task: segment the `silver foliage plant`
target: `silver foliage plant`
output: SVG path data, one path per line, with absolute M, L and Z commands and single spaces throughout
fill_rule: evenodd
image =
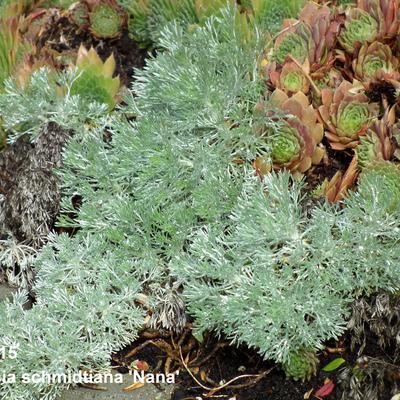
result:
M 269 151 L 264 138 L 253 134 L 253 109 L 263 91 L 256 65 L 264 43 L 255 35 L 254 41 L 244 46 L 236 29 L 234 11 L 229 9 L 210 19 L 201 27 L 187 34 L 176 24 L 169 24 L 159 37 L 163 52 L 150 59 L 144 71 L 138 71 L 132 94 L 125 99 L 126 105 L 107 122 L 112 141 L 104 141 L 103 129 L 79 130 L 66 146 L 62 168 L 57 172 L 62 193 L 62 213 L 57 225 L 66 228 L 78 228 L 75 236 L 52 235 L 35 262 L 36 281 L 33 288 L 37 300 L 31 311 L 23 311 L 24 295 L 20 294 L 11 302 L 0 307 L 0 346 L 13 339 L 22 346 L 17 360 L 0 360 L 0 371 L 14 371 L 18 376 L 27 371 L 75 371 L 80 368 L 101 369 L 108 367 L 110 354 L 134 339 L 148 311 L 152 314 L 151 325 L 167 330 L 184 324 L 183 303 L 195 320 L 197 331 L 213 330 L 257 348 L 266 357 L 279 361 L 287 360 L 292 352 L 304 347 L 319 348 L 325 339 L 337 336 L 343 332 L 349 304 L 355 296 L 385 288 L 393 291 L 399 287 L 400 275 L 396 266 L 400 258 L 399 239 L 400 207 L 389 214 L 381 205 L 388 197 L 385 181 L 368 182 L 347 200 L 344 209 L 323 204 L 310 211 L 303 209 L 302 184 L 292 182 L 288 174 L 269 175 L 262 183 L 248 167 L 260 150 Z M 0 395 L 8 399 L 53 399 L 61 389 L 56 385 L 26 386 L 18 382 L 0 386 Z M 28 119 L 23 131 L 35 137 L 37 121 Z M 265 123 L 273 130 L 277 124 L 267 119 Z M 83 199 L 78 208 L 76 198 Z
M 11 78 L 5 81 L 4 93 L 0 94 L 0 107 L 3 127 L 9 132 L 7 138 L 10 143 L 14 143 L 18 138 L 27 134 L 32 142 L 40 135 L 43 125 L 54 123 L 65 129 L 86 130 L 93 124 L 100 126 L 105 124 L 108 120 L 107 105 L 88 102 L 79 96 L 71 94 L 71 87 L 79 75 L 78 70 L 69 70 L 56 75 L 45 68 L 41 69 L 33 74 L 25 88 L 21 88 L 15 80 Z M 65 89 L 64 95 L 60 95 L 60 87 Z
M 22 310 L 26 297 L 21 293 L 10 302 L 0 307 L 0 346 L 13 340 L 21 345 L 17 359 L 0 359 L 0 370 L 17 374 L 17 383 L 0 385 L 0 397 L 10 399 L 53 399 L 64 388 L 57 385 L 24 385 L 20 379 L 23 373 L 42 371 L 64 373 L 82 368 L 93 370 L 103 369 L 109 366 L 110 353 L 133 341 L 139 328 L 144 326 L 146 312 L 151 311 L 151 325 L 166 329 L 183 327 L 186 317 L 179 286 L 170 279 L 169 270 L 172 258 L 187 247 L 187 239 L 194 227 L 213 222 L 222 223 L 237 198 L 243 178 L 240 167 L 231 168 L 232 156 L 251 159 L 262 140 L 251 136 L 252 109 L 258 99 L 259 79 L 248 79 L 254 71 L 260 49 L 259 43 L 244 49 L 236 32 L 234 10 L 227 10 L 221 17 L 211 19 L 205 28 L 188 35 L 172 24 L 163 35 L 164 53 L 149 61 L 147 69 L 141 73 L 135 90 L 137 97 L 126 98 L 128 105 L 107 124 L 112 136 L 111 142 L 103 141 L 103 129 L 76 129 L 85 125 L 86 108 L 82 108 L 83 115 L 72 114 L 71 122 L 76 133 L 66 146 L 62 169 L 57 173 L 63 195 L 62 212 L 58 226 L 79 228 L 73 238 L 64 235 L 52 235 L 35 260 L 36 279 L 32 289 L 36 300 L 31 310 Z M 14 128 L 13 142 L 24 134 L 36 141 L 42 123 L 52 121 L 62 126 L 67 117 L 57 114 L 65 109 L 57 103 L 57 113 L 43 107 L 44 113 L 32 112 L 34 105 L 26 104 L 28 112 L 12 114 L 13 107 L 9 105 L 9 126 Z M 6 95 L 9 101 L 20 101 L 19 93 L 10 88 Z M 230 129 L 240 118 L 244 121 L 240 129 Z M 178 82 L 186 79 L 191 96 Z M 77 208 L 73 200 L 79 196 L 83 203 Z M 178 77 L 173 77 L 177 65 L 182 65 Z M 129 122 L 126 116 L 136 115 L 136 122 Z M 142 100 L 143 92 L 149 92 L 148 101 Z M 158 95 L 150 108 L 151 98 Z M 160 68 L 164 69 L 163 76 L 159 76 Z M 165 296 L 175 303 L 166 302 Z M 148 299 L 143 307 L 143 298 Z
M 134 263 L 126 258 L 126 254 L 110 251 L 103 240 L 89 235 L 72 239 L 64 235 L 51 237 L 35 264 L 37 275 L 35 286 L 36 301 L 31 310 L 25 311 L 23 307 L 26 302 L 26 294 L 22 293 L 17 294 L 12 301 L 0 305 L 0 321 L 2 328 L 0 339 L 1 345 L 9 346 L 16 343 L 19 347 L 16 358 L 6 357 L 0 361 L 0 369 L 3 374 L 16 374 L 16 382 L 3 384 L 0 390 L 1 398 L 12 400 L 31 399 L 53 399 L 64 389 L 66 385 L 43 383 L 22 383 L 23 373 L 30 375 L 34 373 L 59 374 L 75 373 L 82 369 L 90 370 L 94 372 L 103 372 L 110 369 L 110 353 L 118 350 L 135 339 L 139 327 L 143 324 L 144 312 L 134 301 L 140 294 L 142 277 L 135 267 Z
M 379 181 L 363 180 L 358 192 L 350 195 L 342 209 L 326 204 L 316 205 L 307 219 L 301 195 L 301 184 L 291 183 L 289 174 L 268 175 L 261 185 L 255 178 L 245 185 L 228 224 L 221 230 L 211 226 L 199 229 L 191 238 L 191 247 L 187 255 L 180 254 L 172 264 L 175 276 L 182 282 L 185 298 L 199 335 L 205 330 L 214 330 L 219 333 L 224 333 L 238 343 L 245 343 L 258 349 L 265 357 L 287 362 L 292 353 L 302 348 L 321 348 L 327 338 L 337 338 L 344 331 L 351 301 L 357 295 L 370 293 L 380 289 L 393 292 L 399 289 L 400 281 L 400 199 L 397 195 L 397 207 L 389 214 L 385 209 L 385 200 L 394 197 L 383 176 Z

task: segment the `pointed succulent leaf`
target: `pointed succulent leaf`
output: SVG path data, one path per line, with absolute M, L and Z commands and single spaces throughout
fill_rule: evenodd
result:
M 329 180 L 325 180 L 321 186 L 319 191 L 330 203 L 335 203 L 344 199 L 347 194 L 349 188 L 353 186 L 356 181 L 359 174 L 358 166 L 356 157 L 353 158 L 345 173 L 341 171 L 337 171 L 333 177 Z

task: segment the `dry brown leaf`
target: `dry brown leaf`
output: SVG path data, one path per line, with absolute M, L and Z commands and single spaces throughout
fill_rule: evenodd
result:
M 206 381 L 207 377 L 207 376 L 204 370 L 201 370 L 200 372 L 200 376 L 202 380 L 202 381 Z
M 312 393 L 314 389 L 312 387 L 312 389 L 305 393 L 303 398 L 305 399 L 303 400 L 306 400 L 310 399 Z

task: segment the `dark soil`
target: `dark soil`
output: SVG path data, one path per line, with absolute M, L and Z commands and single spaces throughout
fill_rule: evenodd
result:
M 315 377 L 308 382 L 298 382 L 287 379 L 280 367 L 262 359 L 257 352 L 244 346 L 237 347 L 233 346 L 223 347 L 214 353 L 216 345 L 222 341 L 217 342 L 211 336 L 201 345 L 197 344 L 197 349 L 191 352 L 190 360 L 194 358 L 196 354 L 201 353 L 199 360 L 208 360 L 199 366 L 199 370 L 195 370 L 196 362 L 189 366 L 196 377 L 203 385 L 212 388 L 220 385 L 240 375 L 247 374 L 259 374 L 265 371 L 271 370 L 263 379 L 253 385 L 251 378 L 242 378 L 231 385 L 247 385 L 243 388 L 220 390 L 213 396 L 206 397 L 208 391 L 200 387 L 177 360 L 172 365 L 171 372 L 179 368 L 178 386 L 171 400 L 197 400 L 198 398 L 248 400 L 303 400 L 306 393 L 313 389 L 317 390 L 324 385 L 324 381 L 327 377 L 337 384 L 339 371 L 325 373 L 320 369 Z M 145 339 L 141 339 L 113 357 L 115 365 L 123 366 L 119 372 L 127 372 L 126 367 L 134 360 L 147 361 L 152 372 L 163 372 L 167 357 L 165 352 L 154 345 L 149 344 L 130 358 L 125 357 L 131 350 L 144 343 Z M 353 365 L 357 356 L 346 348 L 344 353 L 330 353 L 324 350 L 320 354 L 320 364 L 321 368 L 337 357 L 342 357 L 348 360 L 348 365 Z M 329 400 L 341 400 L 342 391 L 338 385 L 329 396 Z M 173 342 L 171 338 L 153 339 L 154 343 L 164 341 L 171 344 L 179 342 L 179 338 L 175 337 Z M 201 371 L 205 374 L 208 380 L 202 380 Z M 388 400 L 391 398 L 384 395 L 380 400 Z M 330 343 L 331 347 L 335 348 L 335 343 Z M 206 359 L 207 355 L 212 355 L 210 359 Z M 375 347 L 372 342 L 371 347 Z
M 48 26 L 41 35 L 38 44 L 39 50 L 46 48 L 48 50 L 66 54 L 71 51 L 76 52 L 82 43 L 88 50 L 92 47 L 96 50 L 100 57 L 104 60 L 113 53 L 116 60 L 116 75 L 120 76 L 121 81 L 125 86 L 129 86 L 133 79 L 134 68 L 143 68 L 147 52 L 146 50 L 140 48 L 129 36 L 128 32 L 124 30 L 119 38 L 114 39 L 102 40 L 97 39 L 91 35 L 88 31 L 81 30 L 65 16 L 60 16 L 56 13 L 54 17 L 49 23 Z
M 332 150 L 328 142 L 324 140 L 324 144 L 326 148 L 326 156 L 320 164 L 310 169 L 306 174 L 307 191 L 311 192 L 326 179 L 328 181 L 339 171 L 345 173 L 352 159 L 353 155 L 353 151 L 338 151 Z
M 348 398 L 343 391 L 339 376 L 345 367 L 352 368 L 359 358 L 358 349 L 350 350 L 350 335 L 337 342 L 331 341 L 327 343 L 326 349 L 319 353 L 320 366 L 316 376 L 307 382 L 296 381 L 288 379 L 278 365 L 264 360 L 256 351 L 243 346 L 238 347 L 230 345 L 222 338 L 218 341 L 210 334 L 201 345 L 191 335 L 182 344 L 182 349 L 188 348 L 188 343 L 197 343 L 190 351 L 189 362 L 189 367 L 198 381 L 208 388 L 214 388 L 236 377 L 246 374 L 259 374 L 265 371 L 270 371 L 267 375 L 255 384 L 253 378 L 243 378 L 231 384 L 244 387 L 235 389 L 231 386 L 212 395 L 198 384 L 189 374 L 179 360 L 179 350 L 175 354 L 177 358 L 170 366 L 169 372 L 179 369 L 176 389 L 171 400 L 227 399 L 244 400 L 303 400 L 308 392 L 314 393 L 323 386 L 326 379 L 333 381 L 335 385 L 334 391 L 325 398 L 329 400 L 347 400 Z M 172 349 L 180 341 L 180 337 L 170 337 L 166 336 L 152 339 L 154 344 L 149 344 L 136 353 L 131 357 L 127 357 L 132 350 L 142 345 L 148 338 L 142 338 L 113 357 L 115 365 L 120 366 L 120 372 L 125 373 L 131 362 L 135 360 L 147 361 L 152 372 L 165 372 L 166 353 L 160 344 L 167 343 Z M 393 361 L 390 356 L 391 350 L 383 351 L 377 343 L 377 337 L 369 335 L 366 348 L 363 355 L 376 358 L 388 363 L 388 377 L 383 383 L 384 387 L 376 400 L 390 400 L 393 395 L 390 391 L 393 386 L 393 379 L 399 380 L 399 373 L 395 377 L 389 366 Z M 344 358 L 347 362 L 337 370 L 329 373 L 322 371 L 323 367 L 338 357 Z M 317 399 L 311 393 L 309 399 Z

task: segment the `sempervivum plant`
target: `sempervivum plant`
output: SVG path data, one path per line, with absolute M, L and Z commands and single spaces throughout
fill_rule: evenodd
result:
M 68 15 L 69 19 L 81 29 L 85 29 L 89 28 L 89 9 L 87 4 L 83 2 L 77 2 L 73 4 L 72 4 L 70 8 L 68 10 Z
M 318 363 L 319 365 L 319 360 L 315 353 L 311 350 L 303 349 L 296 353 L 291 354 L 287 362 L 282 364 L 282 366 L 287 376 L 295 380 L 300 380 L 304 381 L 309 380 L 312 376 L 316 374 Z
M 288 21 L 284 27 L 284 31 L 276 38 L 273 54 L 273 59 L 279 64 L 283 64 L 287 59 L 289 55 L 291 56 L 299 62 L 302 63 L 309 57 L 313 57 L 314 51 L 314 44 L 312 40 L 312 32 L 311 28 L 307 23 Z
M 399 0 L 358 0 L 357 4 L 358 8 L 364 10 L 372 15 L 378 23 L 378 37 L 380 40 L 394 37 L 398 34 L 400 23 Z
M 365 136 L 361 137 L 360 142 L 356 149 L 356 152 L 358 160 L 358 165 L 362 168 L 367 167 L 370 163 L 381 160 L 390 160 L 395 152 L 393 137 L 397 135 L 400 130 L 398 124 L 395 124 L 395 109 L 393 107 L 387 110 L 383 118 L 374 122 L 367 132 Z
M 324 137 L 320 145 L 328 145 L 334 151 L 323 154 L 324 165 L 338 164 L 333 159 L 338 151 L 343 151 L 346 160 L 331 178 L 321 177 L 317 192 L 323 194 L 330 202 L 342 201 L 348 191 L 357 181 L 359 173 L 368 164 L 376 160 L 393 160 L 400 157 L 398 119 L 395 106 L 400 103 L 398 98 L 400 91 L 400 47 L 394 38 L 400 34 L 399 0 L 360 0 L 332 5 L 325 1 L 311 2 L 305 5 L 298 18 L 285 21 L 282 26 L 282 30 L 271 44 L 269 56 L 264 59 L 262 63 L 267 90 L 271 93 L 283 92 L 287 98 L 303 95 L 317 112 L 319 122 L 324 125 Z M 297 155 L 301 147 L 301 141 L 296 140 L 288 119 L 284 118 L 283 127 L 278 135 L 268 135 L 268 143 L 271 149 L 271 159 L 269 166 L 265 156 L 257 158 L 254 165 L 258 173 L 264 174 L 272 169 L 286 168 L 295 172 L 319 171 L 311 168 L 314 162 L 302 161 L 299 165 Z M 299 115 L 283 108 L 286 100 L 273 104 L 282 112 Z
M 352 66 L 355 78 L 361 81 L 367 82 L 373 79 L 377 79 L 398 80 L 400 76 L 398 69 L 399 67 L 399 62 L 398 58 L 394 56 L 390 47 L 380 42 L 374 42 L 370 44 L 364 43 L 359 51 L 357 57 L 353 58 Z
M 365 133 L 371 123 L 371 119 L 377 116 L 378 112 L 378 105 L 374 103 L 370 103 L 368 98 L 364 92 L 356 86 L 347 81 L 343 81 L 336 90 L 326 89 L 322 89 L 322 104 L 319 108 L 319 112 L 322 120 L 327 128 L 325 135 L 334 150 L 342 150 L 346 148 L 353 148 L 358 145 L 359 137 Z
M 111 110 L 117 102 L 117 97 L 120 87 L 120 81 L 119 77 L 113 77 L 116 65 L 114 57 L 112 54 L 104 63 L 96 52 L 92 47 L 89 51 L 81 44 L 77 57 L 76 66 L 80 73 L 74 82 L 71 88 L 71 94 L 77 94 L 90 101 L 95 101 L 108 105 Z
M 273 86 L 282 90 L 288 94 L 299 92 L 301 91 L 305 94 L 307 94 L 310 88 L 310 81 L 308 75 L 310 71 L 310 66 L 307 58 L 303 65 L 299 65 L 294 62 L 286 62 L 281 69 L 277 69 L 276 61 L 271 64 L 271 70 L 267 73 L 271 82 Z
M 365 11 L 357 8 L 349 8 L 346 13 L 346 18 L 344 26 L 338 38 L 338 40 L 341 45 L 347 52 L 352 54 L 362 43 L 366 42 L 371 43 L 378 37 L 378 24 L 375 18 Z
M 119 6 L 116 0 L 86 0 L 90 10 L 89 14 L 90 30 L 95 37 L 102 39 L 110 39 L 119 37 L 127 24 L 127 15 L 123 8 Z
M 326 64 L 330 64 L 333 60 L 332 50 L 335 44 L 340 25 L 337 21 L 335 21 L 330 8 L 325 5 L 322 7 L 313 2 L 309 2 L 304 7 L 300 15 L 300 20 L 308 23 L 312 30 L 312 38 L 315 48 L 313 56 L 310 60 L 313 71 Z
M 273 105 L 281 109 L 287 116 L 281 124 L 280 128 L 269 137 L 271 148 L 271 156 L 274 169 L 287 169 L 293 172 L 305 173 L 313 164 L 318 164 L 321 160 L 324 154 L 324 149 L 320 144 L 323 137 L 323 126 L 318 121 L 316 112 L 310 104 L 307 96 L 300 91 L 290 98 L 280 89 L 276 89 L 272 95 L 270 100 Z M 268 170 L 265 159 L 262 155 L 256 159 L 254 166 L 256 170 L 262 173 Z
M 339 28 L 339 24 L 334 20 L 330 9 L 326 6 L 320 7 L 313 3 L 308 3 L 303 9 L 298 20 L 286 20 L 283 26 L 283 30 L 276 39 L 273 51 L 273 59 L 279 64 L 283 64 L 290 56 L 302 64 L 308 59 L 310 63 L 312 71 L 318 70 L 322 66 L 333 61 L 331 51 L 333 48 Z

